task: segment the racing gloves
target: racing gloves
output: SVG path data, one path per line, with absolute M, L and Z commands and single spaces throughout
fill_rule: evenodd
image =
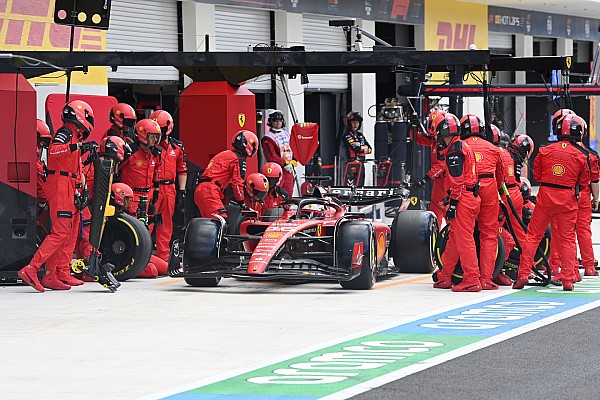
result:
M 451 221 L 456 218 L 456 211 L 458 203 L 458 200 L 454 199 L 450 199 L 448 209 L 446 213 L 446 219 L 447 221 Z
M 415 185 L 416 188 L 419 189 L 426 185 L 431 179 L 430 177 L 426 175 L 422 180 L 418 181 Z

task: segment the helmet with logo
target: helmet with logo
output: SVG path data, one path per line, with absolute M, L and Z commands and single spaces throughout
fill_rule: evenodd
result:
M 164 139 L 172 133 L 173 127 L 173 119 L 170 113 L 166 111 L 162 110 L 157 110 L 152 113 L 149 118 L 155 120 L 159 125 Z
M 552 120 L 551 126 L 552 124 L 552 133 L 557 136 L 560 134 L 557 127 L 558 123 L 561 119 L 567 115 L 576 114 L 570 109 L 565 108 L 557 110 L 553 115 Z
M 446 113 L 443 117 L 442 121 L 439 122 L 436 127 L 436 133 L 439 139 L 440 138 L 452 136 L 458 136 L 460 133 L 460 123 L 458 119 L 454 114 L 450 113 Z
M 50 130 L 48 126 L 43 120 L 37 119 L 37 138 L 38 148 L 43 147 L 49 147 L 52 136 Z
M 517 154 L 519 156 L 521 161 L 528 159 L 534 151 L 534 142 L 529 136 L 525 134 L 520 134 L 509 144 L 508 148 L 513 154 Z
M 270 113 L 267 121 L 267 125 L 271 128 L 273 128 L 273 122 L 276 121 L 282 121 L 282 125 L 280 129 L 284 128 L 286 126 L 286 122 L 283 113 L 279 110 L 275 110 Z
M 254 133 L 250 131 L 246 130 L 242 130 L 237 133 L 232 142 L 232 146 L 237 150 L 241 152 L 241 154 L 248 157 L 252 157 L 257 153 L 259 144 L 258 139 Z
M 251 173 L 246 179 L 245 186 L 246 192 L 249 197 L 252 201 L 262 201 L 266 196 L 269 190 L 269 183 L 267 177 L 261 173 Z
M 500 130 L 496 125 L 492 124 L 490 124 L 490 127 L 492 132 L 493 140 L 493 144 L 497 146 L 501 145 L 500 144 L 500 140 L 502 132 Z
M 471 136 L 478 136 L 486 138 L 485 133 L 485 124 L 480 118 L 473 114 L 467 114 L 461 118 L 460 123 L 461 139 L 467 138 Z
M 124 207 L 127 209 L 132 205 L 134 196 L 132 188 L 128 185 L 124 183 L 113 183 L 111 186 L 111 199 L 113 203 L 119 206 Z
M 109 115 L 109 119 L 112 124 L 125 132 L 129 132 L 129 130 L 135 126 L 137 119 L 135 111 L 129 104 L 123 103 L 118 103 L 111 108 Z
M 586 132 L 585 133 L 587 124 L 582 118 L 574 114 L 568 114 L 558 121 L 557 126 L 557 136 L 559 140 L 571 140 L 576 142 L 581 141 Z
M 135 129 L 136 137 L 139 142 L 145 145 L 149 145 L 148 135 L 156 135 L 157 137 L 156 144 L 160 141 L 161 134 L 161 130 L 159 124 L 155 121 L 151 119 L 142 119 L 136 124 Z
M 529 196 L 531 196 L 532 187 L 530 181 L 526 178 L 522 177 L 520 178 L 521 184 L 521 189 L 520 187 L 521 193 L 524 197 Z
M 442 121 L 444 116 L 446 113 L 444 110 L 438 109 L 433 111 L 429 114 L 427 121 L 427 134 L 431 137 L 435 137 L 436 135 L 436 129 L 438 124 Z
M 269 185 L 269 189 L 274 189 L 280 181 L 283 174 L 283 171 L 280 165 L 274 162 L 268 162 L 261 168 L 261 173 L 267 178 Z
M 80 100 L 74 100 L 69 102 L 63 107 L 62 114 L 62 121 L 66 123 L 69 122 L 73 123 L 77 128 L 79 138 L 84 140 L 88 138 L 94 126 L 94 114 L 90 105 L 84 101 Z
M 356 111 L 352 111 L 347 114 L 346 119 L 346 126 L 348 130 L 352 130 L 351 123 L 351 122 L 355 121 L 359 121 L 359 125 L 358 129 L 360 129 L 362 125 L 363 119 L 363 118 L 360 112 Z
M 124 160 L 126 154 L 131 153 L 131 150 L 124 140 L 117 136 L 106 136 L 101 142 L 99 148 L 99 153 L 105 156 L 112 158 L 117 162 L 120 162 Z

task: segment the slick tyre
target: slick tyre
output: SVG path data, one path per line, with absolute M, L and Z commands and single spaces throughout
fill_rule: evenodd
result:
M 195 287 L 216 287 L 220 282 L 221 278 L 219 277 L 203 278 L 199 278 L 185 277 L 184 280 L 188 285 Z
M 339 229 L 336 240 L 338 249 L 337 251 L 338 265 L 342 268 L 355 273 L 352 269 L 352 262 L 353 252 L 355 244 L 359 243 L 363 243 L 363 254 L 362 265 L 358 274 L 352 280 L 346 281 L 340 281 L 340 285 L 345 289 L 358 290 L 367 290 L 372 288 L 375 283 L 377 274 L 376 251 L 375 236 L 373 227 L 366 221 L 351 221 L 342 224 Z
M 244 219 L 244 217 L 239 206 L 226 205 L 225 207 L 227 211 L 228 218 L 227 219 L 227 226 L 226 233 L 232 235 L 238 235 L 240 232 L 240 226 Z
M 219 233 L 219 222 L 213 219 L 201 218 L 194 218 L 188 224 L 184 241 L 183 260 L 183 269 L 185 273 L 201 272 L 203 264 L 217 256 Z M 184 280 L 188 285 L 196 287 L 214 287 L 218 285 L 221 279 L 220 277 L 208 277 L 204 278 L 198 277 L 185 277 Z
M 284 212 L 284 209 L 280 207 L 276 208 L 272 208 L 265 211 L 262 215 L 261 221 L 265 222 L 273 222 L 279 219 L 280 219 Z
M 126 214 L 118 214 L 107 219 L 99 249 L 102 255 L 102 263 L 112 263 L 116 268 L 111 272 L 117 280 L 122 281 L 137 277 L 147 265 L 151 255 L 152 247 L 152 241 L 149 232 L 142 222 L 135 218 Z
M 436 268 L 437 264 L 434 254 L 436 245 L 438 230 L 438 224 L 437 219 L 433 213 L 428 211 L 412 210 L 406 210 L 398 213 L 395 217 L 392 224 L 392 236 L 389 250 L 395 266 L 399 272 L 406 273 L 430 273 Z

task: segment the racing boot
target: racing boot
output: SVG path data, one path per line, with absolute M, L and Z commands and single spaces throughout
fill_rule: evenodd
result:
M 480 285 L 482 290 L 498 290 L 498 285 L 495 283 L 494 283 L 492 279 L 486 278 L 481 278 L 480 281 Z
M 157 278 L 158 276 L 158 272 L 156 266 L 151 262 L 149 262 L 145 268 L 137 277 L 138 278 Z
M 562 280 L 563 291 L 573 291 L 574 289 L 574 285 L 572 281 L 570 281 Z
M 59 267 L 57 270 L 57 275 L 59 280 L 68 285 L 73 286 L 79 286 L 84 284 L 84 281 L 78 279 L 70 274 L 71 268 L 70 266 L 66 267 Z
M 155 266 L 156 267 L 158 276 L 163 276 L 168 275 L 168 263 L 158 257 L 153 255 L 150 260 Z
M 581 282 L 582 280 L 581 274 L 580 273 L 579 268 L 575 268 L 574 270 L 574 274 L 575 276 L 573 282 Z
M 39 292 L 44 292 L 45 290 L 42 284 L 41 284 L 37 275 L 38 269 L 31 265 L 27 265 L 18 271 L 18 275 L 23 282 L 30 286 Z
M 472 280 L 464 280 L 460 283 L 459 284 L 452 287 L 452 291 L 455 292 L 478 292 L 482 290 L 482 288 L 479 279 L 474 279 Z
M 437 280 L 436 281 L 433 285 L 434 288 L 443 289 L 451 289 L 452 287 L 452 283 L 451 276 L 445 276 L 442 271 L 442 270 L 438 269 L 436 272 L 436 276 Z
M 511 278 L 505 274 L 504 273 L 500 273 L 497 277 L 493 279 L 493 282 L 499 286 L 512 286 L 513 282 Z
M 512 286 L 513 289 L 523 289 L 529 282 L 529 281 L 528 277 L 522 277 L 520 275 Z
M 591 268 L 586 268 L 584 271 L 584 276 L 599 276 L 599 274 L 597 270 L 593 267 Z
M 62 282 L 58 277 L 56 270 L 48 270 L 41 280 L 41 284 L 46 288 L 54 290 L 68 290 L 72 287 L 67 284 Z

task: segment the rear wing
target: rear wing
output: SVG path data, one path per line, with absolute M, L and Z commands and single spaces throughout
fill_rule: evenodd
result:
M 401 200 L 410 198 L 410 192 L 408 189 L 401 187 L 388 188 L 368 187 L 328 187 L 326 196 L 336 197 L 341 203 L 349 205 L 355 205 L 359 206 L 364 205 L 371 205 L 396 200 Z

